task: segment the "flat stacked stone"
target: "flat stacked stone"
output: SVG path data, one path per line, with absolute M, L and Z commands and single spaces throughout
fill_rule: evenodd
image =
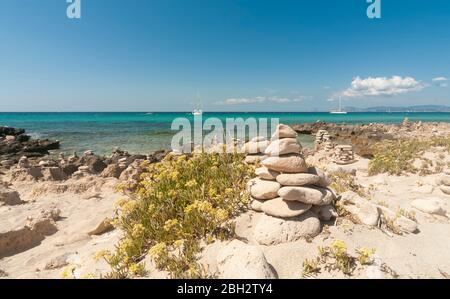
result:
M 439 178 L 437 184 L 438 182 L 439 187 L 444 194 L 450 195 L 450 170 L 446 170 L 443 175 Z
M 261 136 L 257 136 L 252 139 L 248 142 L 243 145 L 242 150 L 243 152 L 247 154 L 247 155 L 245 159 L 245 163 L 250 164 L 256 164 L 268 157 L 264 153 L 270 142 L 266 138 Z
M 355 162 L 354 152 L 353 151 L 353 147 L 350 145 L 338 145 L 335 147 L 335 151 L 333 159 L 336 164 L 345 165 L 345 164 L 349 164 Z
M 301 237 L 314 237 L 320 230 L 320 221 L 318 215 L 325 215 L 329 219 L 333 209 L 331 205 L 335 197 L 332 191 L 326 187 L 331 183 L 325 173 L 313 167 L 308 167 L 301 153 L 302 148 L 297 139 L 297 134 L 292 128 L 281 124 L 277 128 L 264 153 L 269 157 L 261 162 L 262 167 L 257 168 L 255 172 L 258 177 L 249 182 L 252 200 L 250 205 L 253 210 L 264 213 L 259 222 L 279 222 L 282 227 L 286 226 L 286 229 L 280 227 L 280 233 L 289 235 L 278 236 L 272 239 L 279 243 L 295 240 Z M 261 244 L 272 243 L 266 240 L 268 232 L 261 231 L 268 226 L 262 223 L 255 227 L 255 238 Z M 291 230 L 291 226 L 300 229 L 295 233 Z M 271 220 L 271 216 L 280 220 Z M 313 209 L 313 207 L 324 207 Z M 293 225 L 294 221 L 299 223 Z M 315 213 L 310 211 L 320 211 Z M 300 215 L 308 215 L 303 217 Z

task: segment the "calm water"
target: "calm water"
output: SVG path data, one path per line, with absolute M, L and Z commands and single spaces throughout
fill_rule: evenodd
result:
M 63 152 L 76 150 L 80 152 L 91 148 L 98 153 L 109 153 L 116 146 L 134 153 L 145 153 L 155 150 L 169 147 L 171 139 L 175 132 L 170 130 L 172 120 L 178 117 L 186 117 L 193 120 L 191 113 L 155 113 L 131 112 L 127 113 L 0 113 L 0 125 L 23 128 L 34 137 L 60 140 Z M 227 118 L 279 118 L 281 123 L 290 124 L 321 121 L 341 123 L 399 123 L 406 117 L 413 121 L 420 120 L 426 122 L 433 121 L 450 122 L 450 113 L 351 113 L 344 115 L 331 114 L 325 113 L 204 113 L 202 118 L 216 117 L 224 121 Z M 305 146 L 311 145 L 313 139 L 309 136 L 301 136 L 300 139 Z

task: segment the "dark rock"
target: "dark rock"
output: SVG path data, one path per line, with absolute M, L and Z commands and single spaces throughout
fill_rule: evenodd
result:
M 122 172 L 123 170 L 124 172 L 124 168 L 119 167 L 119 165 L 115 164 L 110 164 L 104 169 L 100 175 L 105 178 L 110 177 L 112 177 L 119 178 Z
M 63 165 L 61 168 L 64 173 L 68 176 L 70 176 L 78 170 L 78 166 L 77 166 L 73 164 L 66 164 L 68 165 Z
M 165 157 L 170 151 L 168 150 L 159 150 L 152 153 L 147 157 L 150 163 L 154 163 L 162 161 Z
M 89 166 L 89 169 L 92 173 L 97 174 L 101 173 L 107 166 L 108 165 L 104 162 L 102 157 L 95 155 L 85 155 L 79 160 L 80 164 L 87 166 Z
M 10 127 L 4 127 L 0 126 L 0 137 L 4 137 L 8 135 L 15 136 L 21 135 L 21 134 L 25 133 L 25 130 L 23 129 L 14 128 Z
M 8 159 L 13 160 L 16 164 L 21 156 L 27 156 L 28 158 L 41 157 L 48 155 L 50 150 L 54 150 L 59 149 L 60 145 L 59 141 L 43 140 L 39 140 L 33 139 L 29 136 L 25 134 L 25 130 L 7 127 L 0 127 L 0 160 L 4 160 Z M 11 136 L 16 137 L 13 139 L 10 137 L 6 139 L 6 136 Z

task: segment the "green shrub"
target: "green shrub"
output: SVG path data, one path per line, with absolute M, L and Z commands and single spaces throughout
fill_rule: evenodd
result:
M 412 173 L 428 174 L 433 172 L 430 169 L 430 161 L 421 156 L 423 152 L 433 147 L 444 147 L 450 152 L 450 137 L 430 137 L 432 138 L 420 139 L 413 139 L 389 141 L 384 141 L 374 145 L 374 156 L 369 165 L 369 175 L 375 175 L 381 173 L 388 173 L 392 175 L 400 175 L 407 172 Z M 413 164 L 415 159 L 423 160 L 420 168 L 416 168 Z
M 234 224 L 230 220 L 246 208 L 249 200 L 245 185 L 254 172 L 254 168 L 243 163 L 243 156 L 235 153 L 227 154 L 201 154 L 193 154 L 193 157 L 169 155 L 160 163 L 142 165 L 146 168 L 130 197 L 119 202 L 119 206 L 114 224 L 125 232 L 125 236 L 119 243 L 114 253 L 105 252 L 101 255 L 112 266 L 112 271 L 107 277 L 114 278 L 123 278 L 143 275 L 142 260 L 148 253 L 160 270 L 166 270 L 172 278 L 201 278 L 207 275 L 197 262 L 201 241 L 211 242 L 215 239 L 227 239 L 234 235 Z

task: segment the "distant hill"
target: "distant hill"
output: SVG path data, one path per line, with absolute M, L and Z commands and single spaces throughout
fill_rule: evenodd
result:
M 417 106 L 396 107 L 392 106 L 379 106 L 366 108 L 346 107 L 344 109 L 349 112 L 450 112 L 450 107 L 442 105 L 419 105 Z

